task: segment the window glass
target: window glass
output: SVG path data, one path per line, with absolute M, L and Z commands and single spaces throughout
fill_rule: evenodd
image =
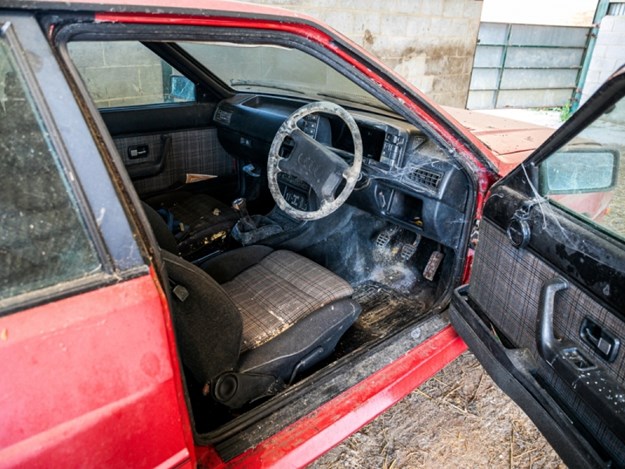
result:
M 27 88 L 26 82 L 16 65 L 6 42 L 0 42 L 0 292 L 0 305 L 8 298 L 87 275 L 100 269 L 100 262 L 77 209 L 76 201 L 71 192 L 55 151 Z
M 251 44 L 180 42 L 180 46 L 225 83 L 237 91 L 246 91 L 270 93 L 274 91 L 284 94 L 289 92 L 294 96 L 306 96 L 316 99 L 337 98 L 352 102 L 361 103 L 383 109 L 389 109 L 384 104 L 353 82 L 317 58 L 299 50 L 273 45 L 255 45 Z
M 565 146 L 543 161 L 540 165 L 540 192 L 552 201 L 586 218 L 593 223 L 602 227 L 625 239 L 625 166 L 620 159 L 625 149 L 625 101 L 621 100 L 591 124 Z
M 138 41 L 112 41 L 110 42 L 73 42 L 68 44 L 68 50 L 72 59 L 88 89 L 94 102 L 99 108 L 118 107 L 191 101 L 195 101 L 195 91 L 192 83 L 184 80 L 187 87 L 181 86 L 181 74 Z

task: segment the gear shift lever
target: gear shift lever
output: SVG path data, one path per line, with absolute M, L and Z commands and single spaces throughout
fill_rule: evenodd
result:
M 239 221 L 241 225 L 242 231 L 252 231 L 256 229 L 256 224 L 252 218 L 251 218 L 247 209 L 247 202 L 245 198 L 236 198 L 232 203 L 232 208 L 241 216 Z
M 267 239 L 282 232 L 283 228 L 272 220 L 270 218 L 259 215 L 250 216 L 247 207 L 246 198 L 238 198 L 232 202 L 232 208 L 239 214 L 240 218 L 236 223 L 231 232 L 233 239 L 245 246 L 251 245 Z

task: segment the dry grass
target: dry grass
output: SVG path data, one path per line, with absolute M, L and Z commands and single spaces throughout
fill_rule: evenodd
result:
M 395 406 L 313 464 L 311 468 L 382 468 L 386 469 L 455 467 L 464 468 L 565 468 L 557 455 L 522 411 L 502 393 L 471 354 L 466 353 Z

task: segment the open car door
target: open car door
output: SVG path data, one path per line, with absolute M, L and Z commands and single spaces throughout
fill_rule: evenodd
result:
M 622 343 L 625 338 L 625 171 L 619 171 L 620 156 L 625 147 L 625 69 L 621 69 L 564 125 L 520 166 L 493 187 L 484 210 L 470 284 L 455 290 L 450 312 L 452 324 L 498 385 L 524 410 L 570 467 L 625 467 L 625 351 Z

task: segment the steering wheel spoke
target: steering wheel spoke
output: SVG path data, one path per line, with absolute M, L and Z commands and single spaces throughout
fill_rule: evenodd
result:
M 270 149 L 267 167 L 269 188 L 277 205 L 288 214 L 298 219 L 307 220 L 319 219 L 332 213 L 345 202 L 355 186 L 362 164 L 362 141 L 358 127 L 352 116 L 344 108 L 329 102 L 317 102 L 304 106 L 290 115 L 277 132 Z M 351 132 L 354 143 L 354 158 L 351 166 L 332 150 L 308 135 L 297 126 L 297 122 L 304 117 L 317 112 L 336 115 L 343 120 Z M 310 212 L 297 209 L 286 202 L 279 188 L 277 176 L 280 172 L 293 176 L 309 185 L 319 200 L 320 209 Z M 279 154 L 287 137 L 294 143 L 288 157 L 283 157 Z M 344 186 L 337 196 L 336 192 L 344 181 Z

